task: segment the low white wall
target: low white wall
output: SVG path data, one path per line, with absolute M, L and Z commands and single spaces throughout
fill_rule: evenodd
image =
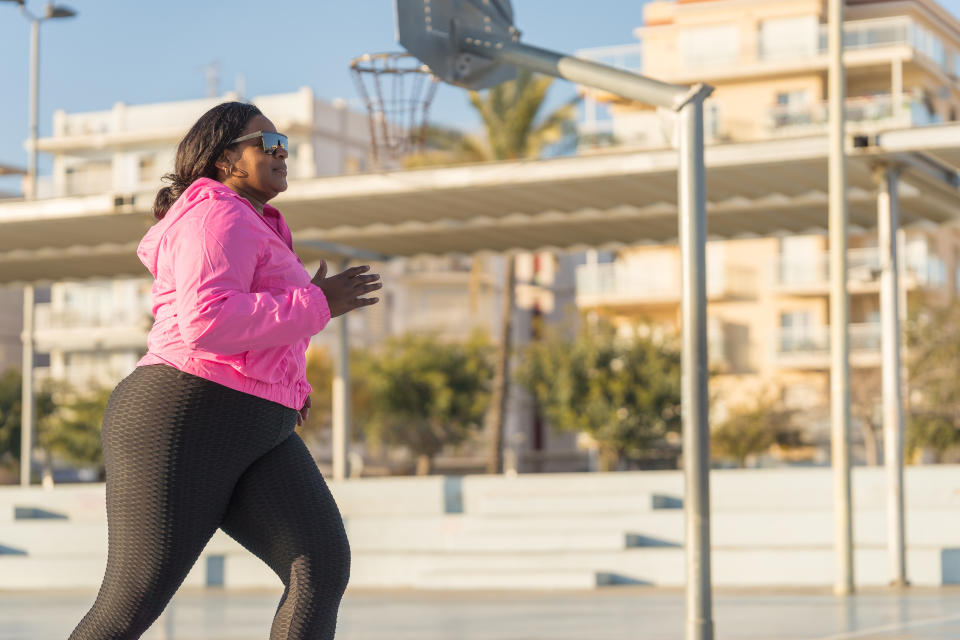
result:
M 499 476 L 370 478 L 330 484 L 345 519 L 353 550 L 351 587 L 478 588 L 570 588 L 613 583 L 680 586 L 684 579 L 683 477 L 681 471 Z M 711 472 L 713 575 L 718 586 L 828 586 L 834 582 L 832 473 L 827 467 L 718 471 Z M 104 484 L 60 486 L 55 489 L 0 487 L 0 589 L 38 589 L 60 587 L 98 587 L 106 560 Z M 960 466 L 909 467 L 905 474 L 909 579 L 916 585 L 960 584 Z M 882 468 L 856 468 L 853 475 L 856 581 L 862 585 L 885 585 L 890 578 L 886 534 L 885 474 Z M 221 532 L 214 536 L 187 580 L 190 585 L 279 586 L 277 578 L 258 560 Z

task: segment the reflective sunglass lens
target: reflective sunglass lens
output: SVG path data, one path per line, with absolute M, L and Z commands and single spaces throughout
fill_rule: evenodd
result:
M 265 132 L 263 134 L 263 144 L 265 153 L 275 154 L 278 149 L 288 150 L 288 141 L 287 137 L 281 134 Z

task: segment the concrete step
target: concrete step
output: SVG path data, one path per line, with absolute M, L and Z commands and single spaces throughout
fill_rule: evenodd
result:
M 85 554 L 81 555 L 61 555 L 46 556 L 20 556 L 0 555 L 0 591 L 28 590 L 69 589 L 97 590 L 100 586 L 106 567 L 106 555 Z M 211 582 L 211 572 L 221 565 L 213 560 L 217 557 L 204 553 L 191 570 L 183 584 L 189 587 L 202 587 L 212 584 L 218 584 L 215 580 Z M 244 550 L 244 554 L 259 562 L 261 562 Z M 279 583 L 275 576 L 275 582 Z
M 472 590 L 520 590 L 524 589 L 547 590 L 585 590 L 592 589 L 612 583 L 611 575 L 588 570 L 535 570 L 521 571 L 510 569 L 502 570 L 440 570 L 426 572 L 420 575 L 415 588 L 427 590 L 467 589 Z
M 61 485 L 52 490 L 46 490 L 39 487 L 3 487 L 0 491 L 0 523 L 4 524 L 26 520 L 52 520 L 97 521 L 106 519 L 105 496 L 105 484 Z
M 577 514 L 583 516 L 611 513 L 645 513 L 660 509 L 679 509 L 683 504 L 678 498 L 661 494 L 643 493 L 630 493 L 601 495 L 585 494 L 545 494 L 539 495 L 504 493 L 488 493 L 471 502 L 467 513 L 479 515 L 520 515 L 524 516 L 546 514 Z
M 441 529 L 428 529 L 414 522 L 408 527 L 391 526 L 388 530 L 367 526 L 358 526 L 355 521 L 347 526 L 351 548 L 354 552 L 367 551 L 375 552 L 438 551 L 528 551 L 601 550 L 621 550 L 629 547 L 655 543 L 645 537 L 618 531 L 582 530 L 526 531 L 520 530 L 493 532 L 481 532 L 466 530 L 457 532 Z
M 605 575 L 605 584 L 643 584 L 678 587 L 686 583 L 684 549 L 644 548 L 617 552 L 525 553 L 486 553 L 382 554 L 356 553 L 353 559 L 350 582 L 356 587 L 417 587 L 421 576 L 439 571 L 469 574 L 473 572 L 534 572 L 555 570 L 590 571 Z M 714 585 L 724 587 L 805 586 L 829 587 L 834 579 L 834 552 L 831 546 L 802 549 L 715 549 L 712 555 Z M 960 583 L 960 550 L 933 548 L 910 548 L 907 559 L 911 583 L 921 587 Z M 865 586 L 885 586 L 889 581 L 887 549 L 864 548 L 856 550 L 855 559 L 857 584 Z M 504 582 L 499 588 L 510 589 L 509 582 Z
M 351 516 L 374 515 L 435 515 L 447 513 L 459 513 L 463 511 L 461 484 L 463 478 L 443 476 L 415 477 L 364 478 L 328 483 L 331 491 L 342 513 Z
M 640 584 L 681 587 L 685 580 L 683 548 L 644 548 L 621 551 L 573 551 L 562 553 L 513 552 L 353 553 L 351 572 L 351 588 L 586 588 L 583 582 L 594 576 L 595 586 L 611 584 Z M 712 555 L 712 573 L 716 587 L 830 586 L 834 578 L 834 552 L 831 546 L 800 549 L 715 549 Z M 106 565 L 106 557 L 89 555 L 62 555 L 42 557 L 0 556 L 0 590 L 74 588 L 97 589 Z M 190 573 L 185 584 L 199 587 L 213 585 L 231 588 L 277 588 L 280 580 L 255 556 L 243 551 L 225 554 L 203 554 Z M 907 563 L 910 582 L 918 587 L 960 583 L 960 549 L 915 547 L 908 550 Z M 887 549 L 870 547 L 855 551 L 855 582 L 862 586 L 885 586 L 889 580 Z M 556 582 L 537 579 L 552 575 Z

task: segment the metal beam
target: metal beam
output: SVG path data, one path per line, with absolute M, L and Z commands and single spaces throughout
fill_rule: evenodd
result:
M 457 40 L 462 51 L 564 79 L 652 105 L 678 110 L 691 101 L 702 101 L 713 90 L 705 85 L 686 86 L 666 83 L 631 72 L 583 59 L 524 44 L 483 32 L 474 32 L 465 29 L 457 33 Z

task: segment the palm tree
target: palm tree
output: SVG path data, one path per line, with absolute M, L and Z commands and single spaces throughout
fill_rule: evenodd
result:
M 545 116 L 540 117 L 553 78 L 534 74 L 526 70 L 520 70 L 516 79 L 499 85 L 484 93 L 470 92 L 469 100 L 484 124 L 485 139 L 481 140 L 446 130 L 437 130 L 427 139 L 436 142 L 446 137 L 456 158 L 462 161 L 499 160 L 511 160 L 540 157 L 545 147 L 561 140 L 570 133 L 577 98 L 567 102 Z M 487 415 L 486 428 L 490 437 L 490 448 L 487 469 L 487 473 L 501 473 L 503 469 L 503 435 L 509 387 L 510 353 L 511 349 L 510 330 L 512 325 L 515 294 L 515 256 L 511 254 L 507 257 L 503 286 L 503 311 L 501 317 L 501 331 L 494 377 L 490 408 Z
M 432 125 L 427 127 L 424 136 L 425 152 L 405 157 L 403 161 L 406 168 L 434 165 L 539 158 L 546 147 L 575 133 L 572 126 L 579 97 L 570 100 L 543 117 L 540 117 L 553 78 L 535 74 L 527 70 L 520 70 L 515 80 L 503 83 L 483 93 L 469 92 L 469 100 L 484 124 L 484 137 L 471 135 L 454 128 Z
M 484 136 L 470 135 L 456 129 L 439 126 L 428 126 L 424 134 L 424 152 L 403 158 L 405 168 L 465 163 L 539 158 L 546 147 L 576 133 L 572 126 L 579 97 L 571 99 L 545 116 L 541 116 L 547 94 L 555 79 L 519 69 L 516 79 L 499 85 L 483 93 L 470 92 L 469 100 L 484 124 Z M 503 287 L 503 312 L 501 316 L 501 331 L 490 406 L 486 419 L 486 428 L 490 436 L 490 451 L 487 466 L 488 473 L 501 473 L 503 465 L 503 434 L 509 386 L 510 348 L 510 329 L 512 325 L 515 282 L 515 258 L 512 254 L 507 257 Z

